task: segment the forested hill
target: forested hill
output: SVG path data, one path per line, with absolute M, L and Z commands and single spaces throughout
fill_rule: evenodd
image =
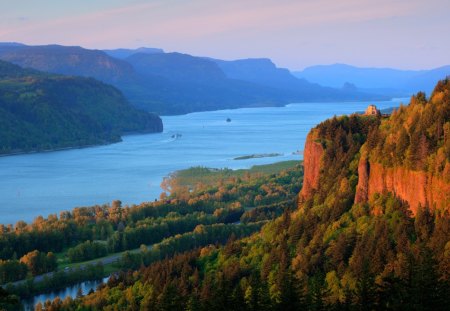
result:
M 57 149 L 115 142 L 120 141 L 120 136 L 127 132 L 162 132 L 162 121 L 158 116 L 138 110 L 130 105 L 119 91 L 113 87 L 93 79 L 55 75 L 22 68 L 7 62 L 0 61 L 0 154 Z
M 141 268 L 138 273 L 128 272 L 115 277 L 94 293 L 74 300 L 54 301 L 52 306 L 68 310 L 86 309 L 205 310 L 447 310 L 450 302 L 450 221 L 448 195 L 450 152 L 450 81 L 441 81 L 428 101 L 422 93 L 413 97 L 409 106 L 401 108 L 390 117 L 355 115 L 329 119 L 314 128 L 308 136 L 304 157 L 305 173 L 302 189 L 297 208 L 287 209 L 282 216 L 264 226 L 259 233 L 247 238 L 230 237 L 225 246 L 213 245 L 192 250 Z M 372 166 L 366 171 L 360 168 L 368 162 L 394 172 L 400 168 L 412 174 L 390 180 L 387 173 L 381 173 L 383 188 L 376 188 L 361 199 L 356 199 L 363 183 L 374 170 Z M 437 196 L 427 190 L 424 202 L 420 197 L 403 197 L 399 189 L 413 184 L 416 190 L 428 187 L 421 182 L 422 173 L 445 197 Z

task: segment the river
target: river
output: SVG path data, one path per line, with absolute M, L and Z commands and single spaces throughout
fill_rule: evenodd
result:
M 31 221 L 38 215 L 46 216 L 76 207 L 108 203 L 118 198 L 125 204 L 136 204 L 158 198 L 161 192 L 160 184 L 163 178 L 174 171 L 194 166 L 202 166 L 218 168 L 247 168 L 254 165 L 301 158 L 297 151 L 303 149 L 306 136 L 310 129 L 320 122 L 334 115 L 348 114 L 357 111 L 364 111 L 369 102 L 344 102 L 340 103 L 308 103 L 292 104 L 282 107 L 249 108 L 193 113 L 187 115 L 162 117 L 164 125 L 164 133 L 124 136 L 122 142 L 110 145 L 60 151 L 0 157 L 0 224 L 15 223 L 19 220 Z M 243 160 L 233 160 L 237 157 L 254 154 L 269 154 L 280 153 L 279 157 L 254 158 Z M 397 106 L 406 99 L 393 99 L 395 100 L 374 103 L 381 109 Z
M 43 306 L 46 300 L 54 300 L 57 296 L 62 300 L 69 296 L 73 298 L 77 296 L 80 288 L 82 295 L 88 294 L 91 290 L 95 291 L 98 286 L 103 283 L 108 281 L 109 277 L 104 278 L 104 279 L 96 281 L 86 281 L 66 288 L 61 290 L 43 294 L 35 296 L 30 299 L 22 301 L 23 306 L 26 311 L 30 310 L 34 310 L 35 306 L 40 302 Z

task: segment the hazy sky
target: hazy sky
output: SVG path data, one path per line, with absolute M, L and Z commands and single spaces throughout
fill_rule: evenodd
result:
M 450 0 L 239 0 L 198 0 L 194 1 L 166 0 L 0 0 L 0 41 L 14 41 L 29 44 L 46 44 L 79 45 L 87 48 L 148 47 L 160 47 L 167 51 L 176 51 L 197 55 L 228 59 L 255 57 L 270 57 L 277 65 L 294 70 L 316 64 L 345 63 L 361 66 L 382 67 L 393 67 L 405 69 L 425 69 L 450 64 Z

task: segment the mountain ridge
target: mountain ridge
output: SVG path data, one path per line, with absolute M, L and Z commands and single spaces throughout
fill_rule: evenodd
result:
M 279 69 L 270 62 L 269 70 L 262 76 L 253 72 L 253 76 L 259 76 L 259 79 L 238 79 L 207 71 L 200 71 L 193 74 L 192 67 L 204 68 L 205 58 L 178 53 L 138 53 L 134 50 L 125 52 L 133 54 L 124 59 L 115 58 L 100 50 L 90 50 L 79 47 L 69 47 L 54 45 L 48 46 L 7 46 L 0 49 L 0 59 L 12 62 L 19 65 L 53 73 L 92 77 L 113 85 L 121 90 L 132 104 L 141 109 L 162 114 L 181 114 L 198 111 L 260 106 L 270 106 L 284 105 L 290 102 L 387 99 L 387 96 L 370 94 L 350 89 L 345 90 L 328 88 L 297 79 L 290 74 L 286 69 Z M 142 62 L 145 59 L 159 59 L 160 65 L 155 67 L 155 61 L 144 70 Z M 161 75 L 163 71 L 174 73 L 174 75 L 166 74 Z M 197 79 L 199 75 L 209 73 L 201 79 Z M 214 61 L 210 60 L 209 67 L 213 66 Z M 174 63 L 166 62 L 171 57 Z M 128 57 L 134 64 L 127 62 Z M 246 61 L 237 63 L 245 65 Z M 160 66 L 165 63 L 167 68 Z M 278 74 L 282 79 L 275 78 Z M 184 62 L 188 57 L 190 62 Z
M 398 96 L 412 95 L 420 91 L 430 94 L 437 82 L 450 74 L 450 66 L 443 66 L 427 70 L 404 70 L 386 67 L 382 68 L 372 67 L 360 67 L 339 63 L 334 64 L 310 66 L 301 71 L 294 71 L 293 74 L 297 77 L 306 79 L 320 84 L 325 86 L 340 87 L 346 83 L 353 83 L 358 89 L 376 93 L 376 89 L 380 89 L 395 95 Z

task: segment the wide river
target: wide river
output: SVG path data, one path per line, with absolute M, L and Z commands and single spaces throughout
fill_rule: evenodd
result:
M 193 113 L 187 115 L 162 117 L 164 125 L 164 133 L 124 136 L 122 142 L 110 145 L 70 150 L 0 157 L 0 224 L 15 223 L 19 220 L 31 221 L 38 215 L 46 216 L 76 207 L 108 203 L 118 198 L 125 204 L 136 204 L 158 198 L 161 192 L 160 184 L 163 178 L 174 171 L 194 166 L 201 166 L 219 168 L 247 168 L 255 165 L 302 158 L 297 151 L 303 150 L 306 136 L 310 129 L 322 121 L 334 115 L 342 115 L 364 110 L 370 102 L 343 102 L 341 103 L 307 103 L 291 104 L 284 107 L 250 108 Z M 244 160 L 234 160 L 235 157 L 254 154 L 268 154 L 278 153 L 283 155 L 277 157 L 255 158 Z M 381 109 L 397 106 L 407 99 L 393 99 L 395 100 L 375 103 Z

